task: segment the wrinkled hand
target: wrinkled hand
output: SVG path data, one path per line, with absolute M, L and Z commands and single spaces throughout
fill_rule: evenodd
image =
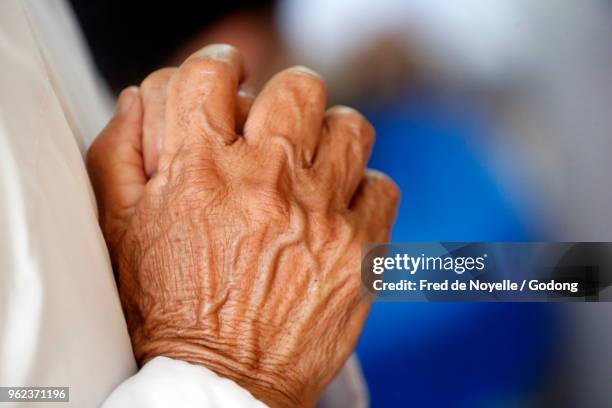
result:
M 120 294 L 137 360 L 142 363 L 161 355 L 202 365 L 240 384 L 270 406 L 312 406 L 352 352 L 371 304 L 360 285 L 360 243 L 387 241 L 396 209 L 399 192 L 392 182 L 382 175 L 364 171 L 373 140 L 373 128 L 357 111 L 339 106 L 325 112 L 326 87 L 316 74 L 301 68 L 288 69 L 274 76 L 254 101 L 237 93 L 243 70 L 238 52 L 229 46 L 209 46 L 190 57 L 180 68 L 157 71 L 138 88 L 123 91 L 115 116 L 94 143 L 88 155 L 88 168 L 99 204 L 100 221 L 119 280 Z

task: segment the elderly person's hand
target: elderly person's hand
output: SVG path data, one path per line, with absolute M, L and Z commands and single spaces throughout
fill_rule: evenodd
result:
M 191 56 L 181 67 L 157 72 L 144 82 L 141 91 L 134 87 L 122 92 L 114 118 L 94 143 L 88 155 L 88 167 L 99 204 L 100 220 L 118 278 L 120 294 L 137 360 L 141 364 L 157 356 L 166 356 L 202 365 L 235 381 L 269 406 L 312 406 L 352 352 L 371 305 L 360 284 L 360 243 L 387 241 L 396 209 L 399 190 L 383 175 L 364 171 L 373 140 L 373 127 L 357 111 L 339 106 L 326 111 L 325 85 L 316 74 L 301 68 L 288 69 L 274 76 L 249 108 L 249 99 L 237 93 L 243 70 L 238 52 L 230 46 L 210 46 Z

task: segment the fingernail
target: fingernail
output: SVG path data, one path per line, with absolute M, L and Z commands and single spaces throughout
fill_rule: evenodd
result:
M 328 109 L 327 114 L 329 115 L 333 114 L 346 115 L 361 115 L 360 112 L 353 108 L 348 106 L 340 105 L 338 105 Z
M 127 114 L 130 110 L 133 105 L 137 95 L 137 87 L 133 86 L 122 91 L 118 99 L 117 103 L 116 112 L 119 114 Z
M 251 90 L 239 89 L 238 91 L 238 95 L 239 97 L 243 97 L 249 99 L 254 99 L 255 97 L 255 93 L 250 91 Z
M 317 78 L 321 78 L 321 77 L 318 73 L 311 69 L 304 66 L 299 65 L 290 68 L 291 71 L 299 72 L 313 76 Z

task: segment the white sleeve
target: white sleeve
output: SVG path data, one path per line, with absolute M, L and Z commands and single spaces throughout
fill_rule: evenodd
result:
M 247 391 L 229 379 L 222 378 L 210 370 L 204 367 L 165 357 L 156 357 L 143 366 L 139 372 L 125 381 L 116 388 L 103 404 L 103 408 L 152 408 L 173 406 L 187 408 L 233 408 L 261 408 L 266 406 Z

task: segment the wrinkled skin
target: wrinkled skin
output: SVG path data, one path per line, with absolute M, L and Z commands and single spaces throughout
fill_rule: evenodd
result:
M 396 186 L 385 176 L 364 170 L 373 140 L 373 128 L 360 114 L 350 108 L 338 107 L 325 111 L 325 85 L 315 73 L 302 68 L 289 69 L 274 76 L 255 100 L 237 92 L 243 72 L 238 52 L 230 46 L 209 46 L 190 57 L 180 68 L 156 71 L 139 88 L 130 88 L 121 94 L 117 112 L 88 152 L 88 167 L 99 205 L 101 224 L 119 281 L 119 288 L 136 359 L 141 364 L 161 355 L 204 366 L 237 382 L 269 406 L 312 406 L 352 353 L 371 304 L 360 285 L 360 243 L 387 241 L 399 196 Z

